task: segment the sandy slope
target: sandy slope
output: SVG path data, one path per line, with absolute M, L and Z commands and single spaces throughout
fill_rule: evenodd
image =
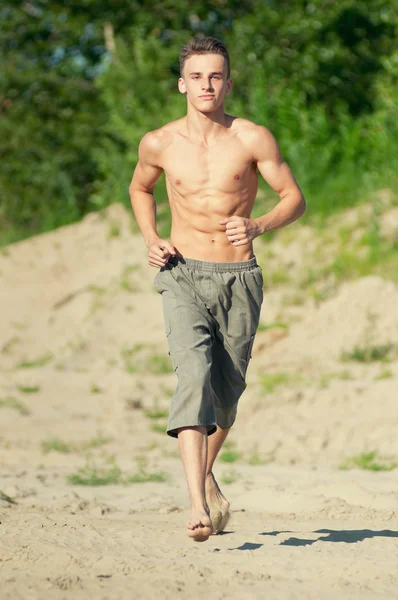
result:
M 325 302 L 296 307 L 288 328 L 259 331 L 249 372 L 249 385 L 241 404 L 236 427 L 231 437 L 242 458 L 234 464 L 219 463 L 215 474 L 235 481 L 222 486 L 235 511 L 227 532 L 200 545 L 189 542 L 184 533 L 188 497 L 175 441 L 150 429 L 154 422 L 145 415 L 149 409 L 167 409 L 169 391 L 175 383 L 174 373 L 155 374 L 144 367 L 155 353 L 168 360 L 159 298 L 151 286 L 155 271 L 147 267 L 145 246 L 130 230 L 130 217 L 117 205 L 102 214 L 89 215 L 83 222 L 12 246 L 0 258 L 0 489 L 6 496 L 0 496 L 0 599 L 28 598 L 196 598 L 202 590 L 209 598 L 398 598 L 398 468 L 390 472 L 342 471 L 336 468 L 351 455 L 373 450 L 390 460 L 398 460 L 398 363 L 395 355 L 390 363 L 341 362 L 341 353 L 362 345 L 395 343 L 398 339 L 398 289 L 393 283 L 372 276 L 344 285 Z M 68 484 L 67 476 L 88 464 L 108 468 L 115 462 L 124 474 L 137 473 L 137 460 L 147 460 L 147 473 L 166 472 L 167 482 L 91 487 Z M 275 290 L 264 297 L 262 324 L 271 325 L 280 309 L 281 299 Z M 43 452 L 40 444 L 54 437 L 74 445 L 69 453 Z M 280 373 L 288 374 L 286 383 L 264 394 L 262 377 Z M 266 264 L 259 244 L 256 251 L 264 269 Z M 247 464 L 256 457 L 258 465 Z

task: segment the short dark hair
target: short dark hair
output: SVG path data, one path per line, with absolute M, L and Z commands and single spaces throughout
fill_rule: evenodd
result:
M 191 56 L 201 54 L 219 54 L 224 57 L 227 68 L 227 78 L 230 78 L 230 60 L 227 48 L 221 41 L 214 37 L 204 37 L 200 38 L 191 38 L 181 49 L 179 60 L 180 66 L 180 74 L 183 78 L 183 70 L 186 60 Z

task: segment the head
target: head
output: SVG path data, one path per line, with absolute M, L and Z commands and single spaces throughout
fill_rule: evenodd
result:
M 230 77 L 230 64 L 228 51 L 223 43 L 214 37 L 207 37 L 203 38 L 191 38 L 186 45 L 182 47 L 180 55 L 180 76 L 178 83 L 179 91 L 187 96 L 187 100 L 198 110 L 202 112 L 213 112 L 223 103 L 225 95 L 230 93 L 232 86 L 232 81 Z M 204 99 L 205 95 L 212 96 Z

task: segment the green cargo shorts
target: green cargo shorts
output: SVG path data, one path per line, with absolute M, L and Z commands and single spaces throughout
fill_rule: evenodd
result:
M 263 280 L 261 268 L 254 257 L 247 261 L 235 262 L 208 262 L 178 257 L 171 257 L 165 267 L 161 268 L 154 278 L 154 287 L 162 297 L 164 320 L 170 355 L 178 379 L 178 383 L 171 401 L 167 431 L 168 436 L 177 437 L 179 428 L 189 426 L 206 426 L 209 436 L 216 431 L 217 425 L 223 429 L 230 428 L 236 419 L 238 401 L 246 386 L 245 377 L 259 320 L 263 294 Z

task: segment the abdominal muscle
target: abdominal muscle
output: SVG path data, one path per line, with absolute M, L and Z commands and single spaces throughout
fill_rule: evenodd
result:
M 172 225 L 170 241 L 180 256 L 204 261 L 219 262 L 233 262 L 246 261 L 254 256 L 252 242 L 235 247 L 229 240 L 226 234 L 226 226 L 218 222 L 233 215 L 249 218 L 252 207 L 246 203 L 242 203 L 231 213 L 221 214 L 217 211 L 207 217 L 200 212 L 195 214 L 191 203 L 189 212 L 180 205 L 176 205 L 171 201 L 172 217 Z

